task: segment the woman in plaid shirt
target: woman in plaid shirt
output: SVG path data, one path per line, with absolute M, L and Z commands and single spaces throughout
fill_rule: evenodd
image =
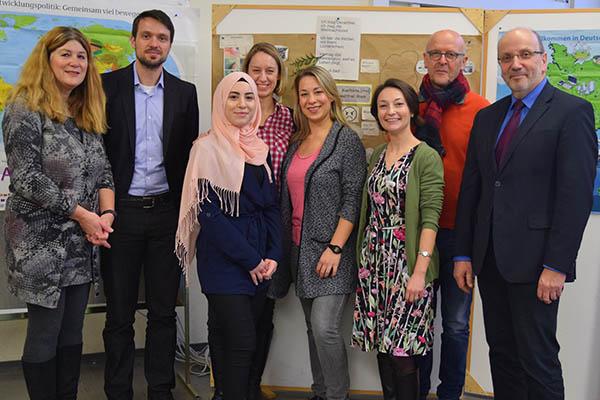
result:
M 254 45 L 247 54 L 242 69 L 251 76 L 257 85 L 262 114 L 260 125 L 257 135 L 269 146 L 272 165 L 272 170 L 278 190 L 280 187 L 280 167 L 288 148 L 289 139 L 295 130 L 293 121 L 292 110 L 278 102 L 274 95 L 280 96 L 282 89 L 282 78 L 285 70 L 284 64 L 277 49 L 271 43 L 261 42 Z M 260 382 L 266 363 L 274 327 L 272 322 L 275 300 L 267 298 L 261 315 L 256 323 L 256 349 L 249 375 L 248 381 L 247 400 L 261 399 Z M 223 350 L 209 339 L 212 366 L 215 383 L 215 393 L 212 400 L 222 400 L 222 370 Z

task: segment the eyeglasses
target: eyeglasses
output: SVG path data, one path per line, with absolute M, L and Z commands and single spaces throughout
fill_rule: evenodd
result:
M 535 54 L 542 54 L 545 52 L 541 51 L 537 51 L 523 50 L 519 52 L 514 54 L 503 54 L 502 56 L 498 57 L 498 62 L 501 64 L 511 64 L 515 56 L 521 60 L 528 60 L 532 58 Z
M 451 51 L 449 52 L 443 52 L 436 50 L 431 50 L 426 52 L 430 58 L 434 61 L 439 61 L 443 55 L 444 57 L 445 55 L 446 60 L 451 62 L 456 60 L 458 56 L 462 56 L 466 55 L 463 53 L 459 53 Z

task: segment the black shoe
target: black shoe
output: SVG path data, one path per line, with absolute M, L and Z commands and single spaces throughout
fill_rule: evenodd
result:
M 56 362 L 57 369 L 56 380 L 56 386 L 57 398 L 60 400 L 77 400 L 78 384 L 80 375 L 80 371 L 82 351 L 82 344 L 77 344 L 79 345 L 67 346 L 58 348 Z
M 33 363 L 22 361 L 22 366 L 25 380 L 30 399 L 33 400 L 57 400 L 56 389 L 56 357 L 48 361 L 40 363 Z
M 213 396 L 211 399 L 212 400 L 222 400 L 224 399 L 224 395 L 223 391 L 215 389 Z
M 246 396 L 246 400 L 263 400 L 262 393 L 260 386 L 258 386 L 258 388 L 253 385 L 250 387 L 249 385 Z
M 325 398 L 318 396 L 313 396 L 313 397 L 308 400 L 326 400 Z

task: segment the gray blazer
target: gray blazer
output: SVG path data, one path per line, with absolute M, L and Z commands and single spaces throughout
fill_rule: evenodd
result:
M 68 119 L 65 124 L 52 120 L 42 113 L 29 110 L 22 101 L 17 100 L 6 108 L 2 123 L 8 167 L 11 173 L 10 194 L 7 201 L 5 219 L 6 256 L 9 290 L 22 301 L 55 309 L 62 287 L 94 282 L 97 294 L 99 290 L 98 249 L 86 240 L 84 233 L 77 222 L 69 218 L 78 204 L 91 211 L 98 211 L 98 189 L 103 188 L 113 189 L 113 179 L 110 166 L 103 145 L 101 135 L 85 132 L 78 129 L 72 119 Z
M 298 141 L 290 146 L 282 164 L 281 185 L 281 211 L 283 230 L 283 254 L 280 264 L 269 289 L 269 297 L 280 298 L 285 296 L 292 281 L 296 282 L 296 293 L 299 298 L 313 298 L 327 295 L 352 293 L 356 290 L 357 274 L 355 255 L 356 228 L 352 233 L 344 247 L 336 276 L 323 279 L 316 274 L 316 267 L 320 257 L 327 247 L 335 231 L 340 217 L 357 225 L 360 212 L 361 195 L 366 173 L 366 159 L 365 150 L 357 134 L 351 129 L 335 121 L 315 161 L 307 170 L 305 181 L 304 211 L 297 269 L 292 267 L 297 265 L 290 258 L 292 240 L 291 235 L 291 219 L 292 209 L 287 180 L 287 174 L 290 163 L 299 145 Z

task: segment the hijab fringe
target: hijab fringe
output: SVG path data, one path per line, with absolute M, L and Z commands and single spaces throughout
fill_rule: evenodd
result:
M 204 202 L 211 202 L 209 198 L 210 188 L 214 191 L 219 201 L 221 210 L 226 214 L 237 217 L 239 216 L 239 192 L 229 190 L 215 186 L 208 179 L 200 178 L 197 184 L 192 184 L 191 191 L 192 191 L 191 204 L 181 204 L 181 211 L 186 210 L 184 217 L 180 220 L 176 240 L 175 253 L 179 261 L 180 266 L 185 274 L 186 282 L 186 286 L 189 287 L 189 268 L 193 260 L 194 255 L 190 251 L 190 244 L 194 244 L 200 232 L 200 225 L 196 223 L 199 213 L 202 209 Z M 189 238 L 192 242 L 185 243 L 184 238 Z

